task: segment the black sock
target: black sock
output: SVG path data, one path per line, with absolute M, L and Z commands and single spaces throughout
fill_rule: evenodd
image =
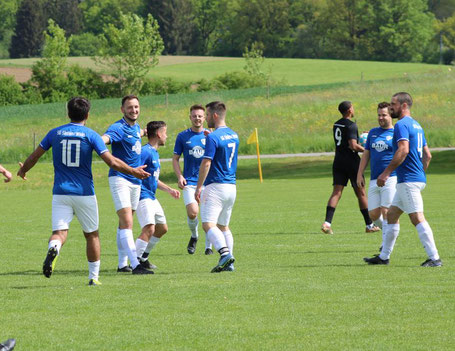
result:
M 329 223 L 331 223 L 332 222 L 335 210 L 335 208 L 330 206 L 327 206 L 326 209 L 326 214 L 325 221 Z
M 361 209 L 360 211 L 362 214 L 364 218 L 365 224 L 368 225 L 372 224 L 372 221 L 369 215 L 368 210 L 369 209 Z
M 223 255 L 229 254 L 229 249 L 227 247 L 223 247 L 219 249 L 218 252 L 219 252 L 221 256 L 225 256 Z
M 144 261 L 148 259 L 149 254 L 148 252 L 144 252 L 141 257 L 141 260 Z

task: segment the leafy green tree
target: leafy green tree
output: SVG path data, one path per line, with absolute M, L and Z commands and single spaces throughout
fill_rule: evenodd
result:
M 11 38 L 14 33 L 14 31 L 16 20 L 16 15 L 19 5 L 19 0 L 3 0 L 0 9 L 0 17 L 3 21 L 0 21 L 0 57 L 9 57 L 9 53 L 8 50 L 11 42 Z
M 221 10 L 221 0 L 193 0 L 194 17 L 193 21 L 195 26 L 195 38 L 197 42 L 197 48 L 200 50 L 198 54 L 204 55 L 208 55 L 216 39 L 215 33 L 220 20 L 224 15 Z
M 65 36 L 65 31 L 58 26 L 52 19 L 49 19 L 47 31 L 44 33 L 45 39 L 42 55 L 43 58 L 35 63 L 32 67 L 32 75 L 31 82 L 37 85 L 45 101 L 60 101 L 66 98 L 65 90 L 66 80 L 64 73 L 66 67 L 67 59 L 69 52 L 69 43 Z
M 429 11 L 431 11 L 435 15 L 437 19 L 442 20 L 446 19 L 452 16 L 455 12 L 455 0 L 428 0 L 428 5 Z
M 46 22 L 43 10 L 43 2 L 40 0 L 23 0 L 16 14 L 16 20 L 15 33 L 12 38 L 9 52 L 11 58 L 34 57 L 39 56 L 44 39 L 43 32 L 46 27 Z
M 110 23 L 105 29 L 103 44 L 100 50 L 100 55 L 94 59 L 98 63 L 107 66 L 111 70 L 119 85 L 120 94 L 131 93 L 136 93 L 140 91 L 146 76 L 149 72 L 151 68 L 158 64 L 160 54 L 164 49 L 163 42 L 158 31 L 158 25 L 153 16 L 149 14 L 146 20 L 134 14 L 121 15 L 121 25 L 117 27 Z
M 47 18 L 51 18 L 57 23 L 60 28 L 64 29 L 67 37 L 80 32 L 82 28 L 82 12 L 79 6 L 79 0 L 45 0 L 44 10 Z

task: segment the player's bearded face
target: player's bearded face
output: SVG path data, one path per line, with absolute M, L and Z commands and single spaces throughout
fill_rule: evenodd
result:
M 208 109 L 207 114 L 207 124 L 209 128 L 214 128 L 215 126 L 214 120 L 213 118 L 213 114 Z
M 392 98 L 391 104 L 389 110 L 390 110 L 390 114 L 392 118 L 399 118 L 401 114 L 402 108 L 401 110 L 401 105 L 397 100 L 393 99 Z

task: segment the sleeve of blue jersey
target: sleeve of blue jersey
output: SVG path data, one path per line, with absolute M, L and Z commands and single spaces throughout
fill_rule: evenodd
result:
M 150 151 L 150 149 L 143 147 L 141 153 L 141 165 L 145 165 L 149 166 Z
M 113 142 L 117 142 L 121 140 L 122 140 L 122 132 L 120 124 L 116 123 L 114 123 L 109 127 L 105 133 L 107 135 L 110 137 L 110 141 Z
M 174 149 L 173 153 L 177 155 L 181 155 L 183 151 L 183 149 L 181 139 L 181 133 L 179 133 L 177 137 L 175 142 Z
M 50 130 L 40 143 L 39 145 L 46 151 L 50 149 L 52 145 L 52 135 L 54 130 Z
M 368 134 L 367 139 L 365 143 L 365 150 L 370 150 L 371 138 L 372 133 L 374 129 L 371 129 Z
M 208 134 L 210 135 L 207 135 L 206 140 L 205 150 L 203 158 L 209 159 L 213 160 L 215 153 L 217 144 L 215 139 L 212 134 Z
M 100 155 L 108 151 L 108 150 L 105 144 L 100 135 L 93 131 L 92 132 L 91 130 L 89 139 L 92 146 L 97 153 L 99 155 Z
M 409 141 L 409 131 L 407 125 L 406 125 L 403 123 L 397 123 L 394 128 L 394 137 L 397 143 L 398 142 L 402 140 L 406 140 Z

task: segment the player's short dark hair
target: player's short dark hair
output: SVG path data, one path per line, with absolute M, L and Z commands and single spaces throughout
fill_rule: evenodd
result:
M 74 122 L 81 122 L 86 119 L 90 110 L 91 105 L 88 99 L 87 99 L 83 97 L 74 97 L 68 101 L 67 105 L 68 117 Z
M 121 101 L 122 105 L 123 106 L 125 102 L 133 99 L 137 99 L 139 102 L 139 98 L 135 95 L 131 94 L 124 96 Z
M 338 106 L 338 108 L 339 112 L 343 115 L 345 115 L 347 111 L 351 108 L 352 104 L 350 101 L 342 101 Z
M 226 113 L 226 106 L 223 102 L 219 101 L 214 101 L 207 104 L 206 107 L 208 110 L 209 108 L 212 113 L 217 113 L 220 117 L 224 117 Z
M 190 108 L 190 113 L 194 110 L 201 110 L 205 111 L 205 110 L 204 106 L 203 106 L 199 104 L 194 104 L 196 105 L 192 105 Z
M 148 138 L 155 137 L 157 136 L 157 132 L 160 128 L 165 127 L 166 127 L 166 123 L 163 121 L 152 121 L 148 123 L 146 129 L 147 127 L 147 134 Z
M 388 108 L 390 107 L 390 103 L 386 102 L 381 102 L 379 103 L 377 108 L 380 109 Z
M 410 109 L 413 103 L 413 100 L 410 94 L 406 92 L 400 92 L 393 95 L 393 97 L 395 97 L 400 104 L 401 105 L 404 103 L 406 103 Z

